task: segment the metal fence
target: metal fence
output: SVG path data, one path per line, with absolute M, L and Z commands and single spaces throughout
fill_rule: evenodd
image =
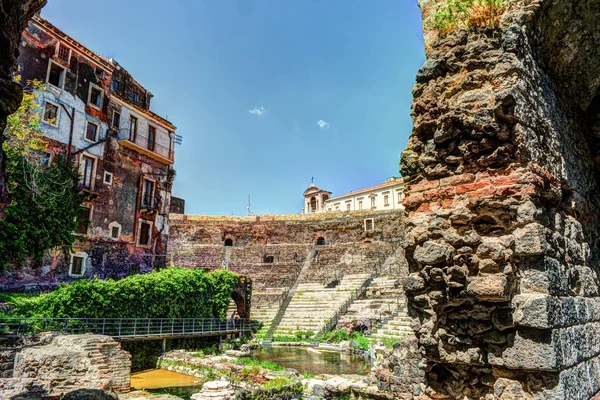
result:
M 231 333 L 250 332 L 253 323 L 248 319 L 228 320 L 204 318 L 197 319 L 191 318 L 174 318 L 156 319 L 134 318 L 64 318 L 30 319 L 7 318 L 0 320 L 0 336 L 19 336 L 37 334 L 44 332 L 55 332 L 69 334 L 82 334 L 89 333 L 106 335 L 121 340 L 145 340 L 182 337 L 217 336 Z

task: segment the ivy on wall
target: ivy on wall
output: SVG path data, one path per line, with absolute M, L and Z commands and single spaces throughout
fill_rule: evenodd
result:
M 239 276 L 227 270 L 221 270 L 208 273 L 200 269 L 185 269 L 174 267 L 150 273 L 130 276 L 117 281 L 111 280 L 81 280 L 71 284 L 66 284 L 52 292 L 17 304 L 9 316 L 16 317 L 57 318 L 225 318 L 233 289 L 239 280 Z

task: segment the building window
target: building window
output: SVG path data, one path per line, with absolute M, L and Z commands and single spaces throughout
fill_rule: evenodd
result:
M 151 237 L 152 223 L 148 221 L 140 220 L 139 227 L 138 242 L 138 246 L 150 246 L 151 242 Z
M 105 171 L 104 174 L 103 182 L 108 185 L 112 185 L 113 181 L 113 174 L 109 172 Z
M 375 197 L 371 197 L 371 208 L 376 208 L 376 199 Z
M 118 240 L 120 236 L 121 232 L 121 228 L 122 229 L 120 224 L 116 222 L 111 222 L 113 223 L 109 224 L 110 237 L 113 239 Z
M 358 209 L 361 210 L 363 209 L 363 202 L 364 201 L 360 200 L 358 202 Z
M 103 79 L 105 74 L 105 71 L 102 69 L 98 67 L 95 68 L 95 73 L 98 78 Z
M 137 92 L 133 91 L 132 91 L 130 95 L 130 100 L 135 103 L 138 103 L 139 101 L 139 94 Z
M 351 210 L 351 205 L 352 204 L 348 203 L 346 205 L 346 210 L 349 211 Z
M 149 180 L 144 180 L 144 184 L 142 202 L 142 207 L 149 208 L 153 207 L 154 187 L 154 182 Z
M 384 206 L 389 206 L 389 195 L 384 195 Z
M 85 139 L 92 142 L 96 142 L 98 137 L 98 129 L 99 129 L 98 125 L 89 121 L 87 123 L 87 127 L 85 137 Z
M 48 152 L 46 152 L 42 154 L 40 160 L 40 164 L 45 167 L 49 166 L 51 162 L 52 158 L 52 153 Z
M 90 84 L 88 99 L 88 104 L 89 104 L 97 108 L 101 108 L 102 106 L 102 102 L 103 94 L 102 89 L 92 84 Z
M 61 60 L 67 63 L 67 64 L 70 63 L 70 58 L 71 52 L 70 48 L 66 47 L 64 44 L 60 43 L 58 49 L 57 57 Z
M 138 121 L 136 117 L 132 116 L 130 117 L 129 128 L 129 140 L 135 143 L 137 138 L 137 133 Z
M 397 203 L 400 204 L 402 203 L 402 192 L 403 191 L 399 190 L 397 192 Z
M 155 149 L 156 134 L 156 130 L 155 127 L 151 126 L 149 128 L 148 137 L 148 141 L 147 146 L 150 151 L 154 151 Z
M 335 211 L 340 211 L 340 205 L 341 204 L 337 203 L 333 206 L 335 206 Z
M 59 109 L 57 105 L 52 103 L 48 101 L 46 101 L 44 109 L 44 113 L 43 118 L 44 122 L 54 126 L 58 126 L 58 123 Z
M 120 87 L 120 82 L 115 80 L 113 80 L 112 85 L 112 90 L 115 91 L 119 91 Z
M 74 276 L 83 276 L 85 272 L 87 260 L 88 257 L 86 253 L 76 253 L 71 255 L 70 265 L 69 270 L 69 275 Z
M 64 82 L 64 78 L 66 71 L 66 69 L 58 64 L 50 60 L 46 82 L 62 90 Z
M 92 189 L 93 177 L 95 159 L 86 155 L 82 155 L 82 163 L 81 182 L 81 186 L 86 189 Z
M 121 116 L 119 112 L 115 111 L 113 111 L 112 125 L 113 127 L 118 129 L 120 125 L 120 120 Z
M 374 220 L 371 218 L 364 220 L 364 225 L 365 231 L 372 231 L 374 228 Z
M 80 219 L 78 223 L 77 229 L 77 233 L 81 235 L 87 235 L 88 233 L 88 228 L 90 224 L 91 210 L 92 209 L 85 207 L 87 208 L 82 208 L 80 211 Z

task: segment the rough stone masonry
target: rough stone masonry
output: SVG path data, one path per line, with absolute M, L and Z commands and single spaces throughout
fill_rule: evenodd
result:
M 417 320 L 416 333 L 426 360 L 427 397 L 459 399 L 586 399 L 600 391 L 600 317 L 599 266 L 600 154 L 597 149 L 600 132 L 600 2 L 592 0 L 506 0 L 498 26 L 477 26 L 440 36 L 434 26 L 436 15 L 447 3 L 443 0 L 421 1 L 428 59 L 418 73 L 413 102 L 414 129 L 400 163 L 406 186 L 404 204 L 408 213 L 406 232 L 406 254 L 411 273 L 406 285 L 410 309 Z

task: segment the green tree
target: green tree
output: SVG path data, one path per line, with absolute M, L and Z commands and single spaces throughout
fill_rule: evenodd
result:
M 21 266 L 28 261 L 40 261 L 47 250 L 58 247 L 68 251 L 76 239 L 74 232 L 80 219 L 82 203 L 78 187 L 78 174 L 76 168 L 62 156 L 56 157 L 55 162 L 49 163 L 45 157 L 45 147 L 39 101 L 39 93 L 46 88 L 36 80 L 27 84 L 20 108 L 8 118 L 5 132 L 6 140 L 2 145 L 7 157 L 8 182 L 12 200 L 10 205 L 5 210 L 5 217 L 0 223 L 0 270 L 4 270 L 8 265 Z

